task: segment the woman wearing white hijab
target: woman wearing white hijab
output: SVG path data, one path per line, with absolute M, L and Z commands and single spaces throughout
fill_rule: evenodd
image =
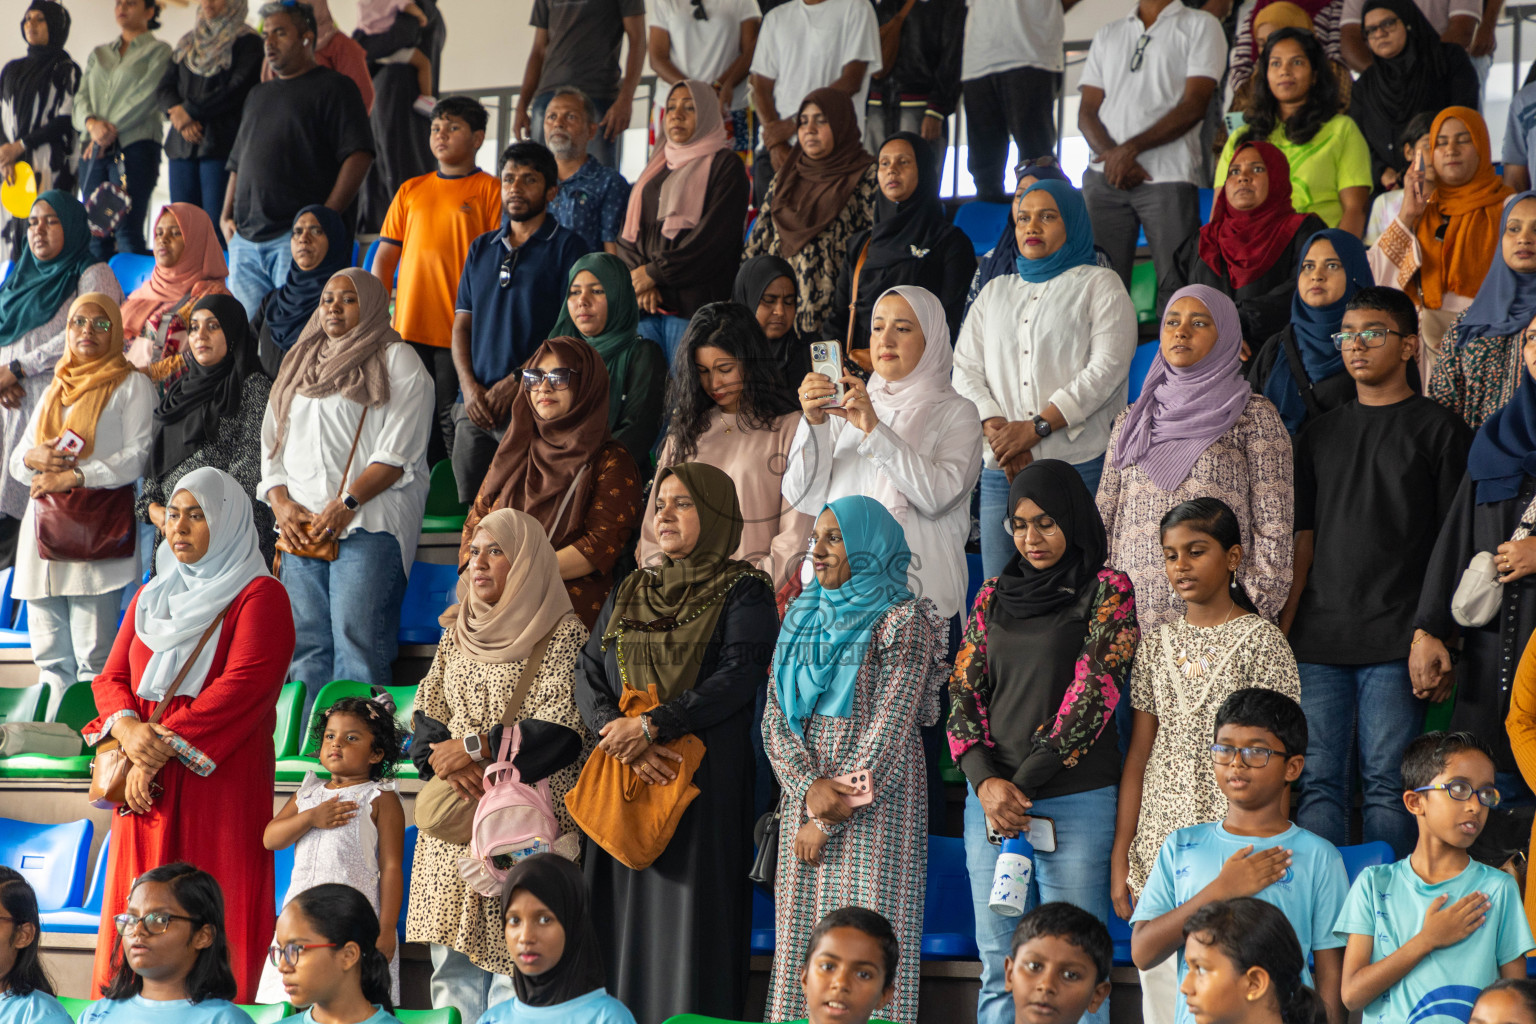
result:
M 901 524 L 913 556 L 909 574 L 913 593 L 932 600 L 942 618 L 959 616 L 968 589 L 964 546 L 970 531 L 969 497 L 979 477 L 983 435 L 976 407 L 951 386 L 952 348 L 943 306 L 931 292 L 916 286 L 897 286 L 882 294 L 873 310 L 869 348 L 874 367 L 867 386 L 853 375 L 844 374 L 845 401 L 837 408 L 833 382 L 825 374 L 808 373 L 797 390 L 804 416 L 793 442 L 783 480 L 783 496 L 801 512 L 816 516 L 827 503 L 848 495 L 864 494 L 879 500 Z
M 294 647 L 293 616 L 284 587 L 268 572 L 259 548 L 250 499 L 234 477 L 210 466 L 184 476 L 166 507 L 165 536 L 157 551 L 157 576 L 134 597 L 105 667 L 92 686 L 99 717 L 82 730 L 91 745 L 111 736 L 119 742 L 129 761 L 126 814 L 112 816 L 112 843 L 94 976 L 99 985 L 108 978 L 116 933 L 108 923 L 125 908 L 131 881 L 152 866 L 192 859 L 223 881 L 231 961 L 242 1001 L 252 1000 L 275 919 L 272 859 L 260 840 L 270 815 L 275 766 L 272 736 L 277 701 Z M 186 672 L 157 723 L 149 722 L 185 666 Z M 217 822 L 218 842 L 209 843 L 208 822 Z

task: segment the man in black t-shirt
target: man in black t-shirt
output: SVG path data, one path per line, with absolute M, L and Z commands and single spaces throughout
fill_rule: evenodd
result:
M 322 204 L 342 214 L 350 226 L 355 221 L 354 198 L 373 160 L 374 142 L 363 100 L 355 83 L 343 74 L 316 65 L 313 54 L 317 30 L 313 10 L 308 3 L 269 3 L 261 9 L 266 60 L 277 77 L 254 87 L 245 100 L 240 127 L 227 166 L 231 173 L 220 222 L 229 246 L 229 288 L 253 317 L 265 295 L 286 282 L 291 260 L 289 242 L 294 219 L 305 206 Z
M 1356 380 L 1357 399 L 1313 419 L 1295 439 L 1295 555 L 1292 591 L 1280 617 L 1297 659 L 1309 736 L 1296 821 L 1336 845 L 1347 845 L 1354 784 L 1349 762 L 1356 749 L 1363 783 L 1363 841 L 1388 841 L 1399 856 L 1407 856 L 1416 841 L 1416 829 L 1403 804 L 1399 764 L 1406 745 L 1421 732 L 1426 703 L 1445 694 L 1415 694 L 1408 669 L 1415 613 L 1431 553 L 1464 475 L 1473 432 L 1456 413 L 1416 393 L 1407 382 L 1407 368 L 1418 350 L 1418 317 L 1411 299 L 1393 288 L 1366 287 L 1350 299 L 1337 341 L 1346 371 Z

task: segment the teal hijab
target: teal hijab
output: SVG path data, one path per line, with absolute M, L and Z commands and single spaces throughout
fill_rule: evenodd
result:
M 588 338 L 578 330 L 570 314 L 568 303 L 563 303 L 559 317 L 549 336 L 583 338 L 596 350 L 603 360 L 610 381 L 609 398 L 609 424 L 611 429 L 617 420 L 639 338 L 637 331 L 640 313 L 629 270 L 617 256 L 603 252 L 581 257 L 572 267 L 568 276 L 568 289 L 582 271 L 592 272 L 602 286 L 608 302 L 608 316 L 602 333 Z
M 1016 269 L 1023 280 L 1035 283 L 1048 281 L 1076 266 L 1096 266 L 1093 230 L 1086 205 L 1081 193 L 1068 182 L 1043 178 L 1024 190 L 1023 197 L 1039 190 L 1049 194 L 1055 202 L 1063 219 L 1066 231 L 1065 241 L 1057 251 L 1041 259 L 1027 259 L 1021 252 L 1016 261 Z
M 0 289 L 0 346 L 11 344 L 25 333 L 46 323 L 77 295 L 81 275 L 94 261 L 88 249 L 91 237 L 85 211 L 78 199 L 64 191 L 50 190 L 41 194 L 34 204 L 46 202 L 53 208 L 62 223 L 64 240 L 60 253 L 50 261 L 39 261 L 28 246 L 24 246 L 21 257 Z
M 825 506 L 836 516 L 852 571 L 850 578 L 834 591 L 813 580 L 789 608 L 780 633 L 773 666 L 777 698 L 793 732 L 803 738 L 805 722 L 813 713 L 828 717 L 850 716 L 857 677 L 871 641 L 874 624 L 891 606 L 915 597 L 908 586 L 908 569 L 912 557 L 901 526 L 880 502 L 860 494 L 838 499 Z

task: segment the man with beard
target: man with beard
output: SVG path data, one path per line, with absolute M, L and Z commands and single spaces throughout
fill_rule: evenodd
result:
M 505 218 L 500 228 L 473 240 L 459 282 L 452 332 L 452 357 L 460 388 L 459 402 L 454 408 L 453 467 L 460 499 L 473 501 L 506 426 L 523 364 L 548 336 L 562 308 L 570 267 L 591 249 L 581 237 L 558 223 L 548 210 L 558 191 L 556 159 L 547 148 L 535 142 L 516 142 L 502 155 L 500 181 Z
M 544 140 L 557 161 L 559 173 L 559 190 L 549 209 L 560 224 L 585 239 L 592 251 L 602 250 L 617 254 L 617 242 L 628 205 L 630 185 L 616 169 L 606 166 L 587 153 L 587 146 L 600 127 L 594 102 L 582 91 L 573 87 L 562 87 L 554 92 L 546 108 L 544 122 Z

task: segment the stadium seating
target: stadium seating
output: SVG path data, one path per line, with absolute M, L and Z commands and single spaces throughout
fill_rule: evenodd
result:
M 82 905 L 87 881 L 88 858 L 94 827 L 89 819 L 57 824 L 47 824 L 0 818 L 0 863 L 14 868 L 31 884 L 36 893 L 39 909 L 47 911 Z

